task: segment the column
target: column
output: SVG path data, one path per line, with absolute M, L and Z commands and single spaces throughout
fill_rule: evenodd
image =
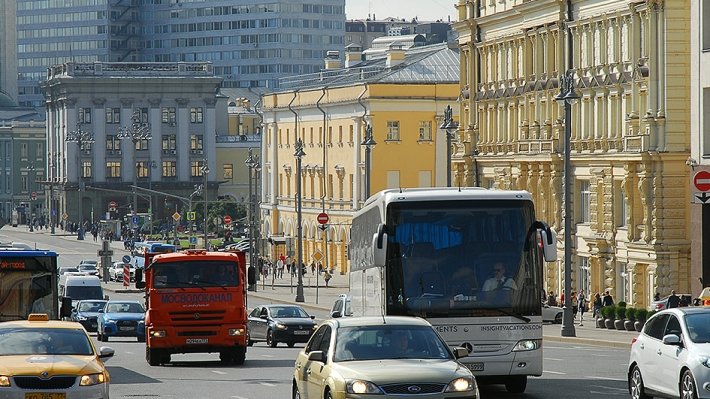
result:
M 149 171 L 150 180 L 152 184 L 160 181 L 162 177 L 162 120 L 160 103 L 161 105 L 161 98 L 158 97 L 154 98 L 149 98 L 148 103 L 150 104 L 149 115 L 150 130 L 151 132 L 152 138 L 149 142 L 149 148 L 150 160 L 156 162 L 156 168 Z
M 177 180 L 181 182 L 189 182 L 191 179 L 190 161 L 189 152 L 190 148 L 189 115 L 189 110 L 187 107 L 189 103 L 189 99 L 185 98 L 176 98 L 176 119 L 177 125 L 176 132 L 177 162 Z
M 270 149 L 271 153 L 270 160 L 270 172 L 269 181 L 271 197 L 270 203 L 274 206 L 278 205 L 278 197 L 283 194 L 278 191 L 278 186 L 279 178 L 281 174 L 280 163 L 278 155 L 278 131 L 279 127 L 277 121 L 265 126 L 266 132 L 262 132 L 262 140 L 264 140 L 265 134 L 269 134 Z M 274 233 L 280 233 L 278 223 L 274 223 Z
M 122 152 L 121 159 L 121 181 L 125 183 L 132 184 L 134 175 L 137 171 L 134 162 L 135 159 L 133 155 L 135 151 L 135 146 L 131 139 L 120 139 Z M 122 128 L 131 128 L 132 124 L 133 108 L 132 110 L 133 100 L 130 98 L 121 98 L 120 122 L 119 127 Z
M 657 65 L 658 69 L 658 91 L 657 116 L 661 118 L 665 117 L 665 99 L 666 75 L 665 71 L 666 67 L 666 45 L 666 34 L 665 5 L 662 1 L 657 4 L 657 33 L 658 31 L 657 42 L 658 47 L 657 54 L 663 57 L 658 59 Z M 665 146 L 665 135 L 661 135 L 659 139 L 660 145 Z M 709 22 L 705 21 L 705 29 L 710 29 L 707 25 Z M 710 7 L 707 1 L 705 3 L 705 7 Z
M 365 123 L 364 118 L 352 118 L 353 125 L 353 169 L 353 182 L 351 203 L 352 209 L 360 209 L 359 203 L 361 194 L 361 185 L 363 184 L 364 178 L 361 172 L 361 157 L 364 149 L 362 145 L 360 145 L 363 139 L 362 129 L 364 131 Z
M 216 112 L 215 107 L 216 101 L 215 97 L 203 98 L 205 109 L 203 123 L 204 123 L 203 144 L 203 153 L 210 171 L 207 177 L 208 181 L 215 181 L 218 175 L 217 170 L 216 141 Z M 254 173 L 258 173 L 255 170 Z
M 105 98 L 93 98 L 92 118 L 92 122 L 91 126 L 93 129 L 95 144 L 94 142 L 92 149 L 93 161 L 93 181 L 101 183 L 106 182 L 106 127 Z
M 78 176 L 78 164 L 77 166 L 79 147 L 77 143 L 65 143 L 64 158 L 66 165 L 66 174 L 68 183 L 78 183 L 79 179 Z M 76 101 L 75 99 L 65 99 L 63 102 L 62 112 L 65 118 L 66 132 L 67 133 L 77 130 L 77 112 L 75 107 Z

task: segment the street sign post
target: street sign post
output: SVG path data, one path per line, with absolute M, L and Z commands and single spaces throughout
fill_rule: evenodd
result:
M 318 214 L 317 219 L 318 223 L 322 225 L 327 224 L 329 220 L 329 217 L 327 213 L 323 212 Z
M 231 224 L 232 220 L 231 216 L 229 215 L 225 215 L 223 219 L 224 224 Z
M 34 192 L 34 190 L 31 194 L 31 200 L 37 200 L 37 192 Z
M 98 250 L 97 254 L 100 258 L 100 263 L 102 272 L 102 276 L 103 282 L 107 283 L 109 280 L 109 276 L 108 269 L 111 262 L 111 258 L 114 253 L 110 247 L 110 243 L 106 240 L 102 240 L 102 249 Z

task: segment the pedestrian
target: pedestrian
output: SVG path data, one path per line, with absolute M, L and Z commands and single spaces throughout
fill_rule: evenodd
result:
M 547 298 L 547 305 L 552 306 L 557 306 L 557 302 L 556 297 L 553 291 L 549 291 L 549 294 Z
M 584 293 L 584 290 L 580 290 L 580 291 L 577 296 L 578 306 L 578 310 L 580 314 L 580 326 L 584 325 L 583 324 L 583 315 L 586 310 L 587 306 L 587 299 Z
M 323 276 L 324 282 L 325 280 L 326 287 L 328 287 L 329 282 L 332 277 L 332 276 L 328 271 L 324 271 Z
M 610 290 L 606 290 L 603 296 L 602 301 L 602 306 L 604 307 L 608 306 L 612 306 L 614 303 L 613 299 L 609 291 Z
M 600 311 L 602 307 L 602 301 L 601 296 L 599 292 L 598 292 L 594 294 L 593 307 L 593 317 L 597 317 L 600 316 Z
M 676 294 L 675 290 L 672 290 L 670 295 L 667 300 L 667 308 L 675 308 L 679 307 L 680 301 L 680 299 Z
M 570 300 L 572 304 L 573 315 L 573 319 L 576 319 L 577 314 L 579 309 L 578 306 L 577 296 L 576 291 L 572 291 L 570 296 Z
M 661 295 L 660 297 L 660 292 L 656 292 L 656 294 L 654 296 L 654 301 L 660 301 Z

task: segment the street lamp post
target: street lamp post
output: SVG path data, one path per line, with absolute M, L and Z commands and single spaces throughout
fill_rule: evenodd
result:
M 137 109 L 133 114 L 131 120 L 132 122 L 130 126 L 121 126 L 116 137 L 120 139 L 128 139 L 133 143 L 132 154 L 133 186 L 137 186 L 138 166 L 136 160 L 137 144 L 144 140 L 148 140 L 152 138 L 150 124 L 141 121 L 142 114 Z M 133 195 L 132 214 L 135 215 L 138 210 L 136 189 L 133 189 Z M 134 239 L 138 235 L 134 233 Z
M 208 191 L 208 175 L 210 172 L 209 168 L 207 164 L 207 159 L 203 159 L 201 168 L 202 175 L 204 179 L 203 188 L 204 210 L 204 248 L 208 250 L 208 231 L 207 224 L 208 220 L 207 211 L 208 201 L 207 197 Z
M 572 337 L 576 335 L 574 324 L 571 299 L 571 275 L 572 271 L 571 258 L 572 254 L 571 249 L 572 241 L 571 237 L 572 231 L 572 213 L 571 209 L 572 193 L 572 178 L 570 154 L 571 126 L 571 106 L 580 98 L 574 87 L 574 70 L 568 69 L 560 79 L 560 92 L 556 99 L 564 108 L 564 186 L 563 190 L 564 194 L 564 291 L 563 317 L 561 331 L 561 336 Z
M 88 146 L 95 142 L 92 132 L 85 131 L 81 128 L 82 123 L 78 121 L 76 130 L 67 133 L 66 142 L 72 142 L 77 144 L 76 160 L 77 166 L 77 172 L 78 214 L 78 219 L 79 223 L 77 236 L 77 240 L 84 240 L 82 209 L 82 198 L 81 191 L 83 187 L 82 176 L 81 153 L 85 146 Z
M 452 140 L 458 128 L 458 122 L 453 120 L 453 110 L 449 104 L 444 111 L 444 121 L 440 127 L 446 131 L 446 136 L 447 142 L 446 146 L 447 150 L 447 155 L 446 159 L 447 163 L 447 187 L 451 187 L 452 184 L 451 179 L 451 160 L 452 156 L 451 151 Z
M 252 170 L 255 164 L 255 160 L 253 156 L 253 148 L 248 148 L 248 156 L 244 163 L 248 169 L 248 193 L 247 216 L 247 222 L 249 246 L 249 267 L 253 269 L 255 267 L 254 260 L 254 256 L 252 240 L 253 234 L 253 226 L 252 221 L 253 217 L 252 196 Z M 257 280 L 261 271 L 259 270 L 256 274 Z M 250 287 L 255 291 L 257 287 Z
M 33 206 L 34 199 L 32 195 L 33 189 L 31 185 L 32 179 L 33 178 L 29 175 L 35 171 L 35 166 L 33 162 L 28 162 L 27 171 L 28 169 L 28 190 L 30 193 L 29 210 L 28 223 L 30 232 L 34 231 L 32 220 Z
M 301 139 L 296 142 L 294 155 L 296 158 L 296 202 L 297 224 L 297 261 L 298 279 L 295 302 L 305 302 L 303 282 L 302 253 L 302 216 L 301 171 L 302 157 L 306 155 L 303 149 L 303 143 Z
M 373 137 L 372 126 L 368 123 L 365 128 L 365 135 L 364 139 L 361 143 L 365 148 L 365 192 L 364 194 L 365 200 L 370 197 L 371 183 L 370 178 L 371 170 L 371 153 L 373 148 L 377 144 Z
M 149 190 L 152 190 L 152 178 L 153 172 L 157 167 L 157 163 L 152 160 L 143 165 L 148 169 L 148 178 Z M 149 234 L 153 234 L 153 222 L 152 193 L 149 193 Z

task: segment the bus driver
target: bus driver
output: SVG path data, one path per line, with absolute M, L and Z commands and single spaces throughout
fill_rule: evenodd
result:
M 493 270 L 494 272 L 494 276 L 486 280 L 482 288 L 483 291 L 508 290 L 517 290 L 517 286 L 515 282 L 512 278 L 505 275 L 506 271 L 505 265 L 501 262 L 497 262 L 494 266 Z

